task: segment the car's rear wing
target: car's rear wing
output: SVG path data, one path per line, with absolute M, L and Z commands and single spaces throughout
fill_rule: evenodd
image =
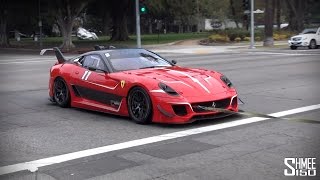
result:
M 40 51 L 40 55 L 44 55 L 46 51 L 54 51 L 57 59 L 60 64 L 65 62 L 66 60 L 66 59 L 58 47 L 54 47 L 54 48 L 43 49 Z

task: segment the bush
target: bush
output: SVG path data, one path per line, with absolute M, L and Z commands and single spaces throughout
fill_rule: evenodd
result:
M 280 40 L 279 34 L 275 33 L 273 34 L 273 38 L 275 41 Z
M 250 32 L 244 29 L 239 29 L 241 28 L 237 29 L 236 28 L 234 29 L 227 29 L 224 31 L 226 35 L 230 38 L 231 41 L 235 41 L 236 38 L 239 37 L 242 39 L 247 36 L 249 36 Z
M 225 42 L 223 43 L 227 42 L 230 42 L 230 40 L 228 36 L 226 35 L 216 34 L 214 34 L 210 36 L 209 37 L 210 42 Z
M 257 36 L 255 36 L 255 41 L 261 41 L 261 37 Z
M 273 35 L 274 40 L 286 40 L 292 36 L 296 34 L 295 33 L 290 31 L 281 30 L 279 31 L 275 31 Z
M 234 41 L 239 42 L 241 41 L 241 38 L 240 37 L 236 37 L 234 40 Z
M 250 41 L 250 37 L 245 37 L 244 36 L 243 41 Z

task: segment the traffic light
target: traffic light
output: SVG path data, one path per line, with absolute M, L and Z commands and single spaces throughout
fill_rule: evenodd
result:
M 147 8 L 146 4 L 144 0 L 139 0 L 139 6 L 140 14 L 146 14 L 147 12 Z
M 250 0 L 243 0 L 243 8 L 246 12 L 246 10 L 250 10 Z

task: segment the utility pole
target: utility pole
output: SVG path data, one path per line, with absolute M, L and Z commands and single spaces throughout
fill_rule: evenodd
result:
M 140 13 L 139 4 L 139 0 L 135 0 L 135 4 L 136 18 L 136 30 L 137 44 L 137 48 L 141 48 L 141 39 L 140 24 Z
M 250 17 L 251 21 L 251 32 L 250 30 L 251 36 L 250 41 L 250 45 L 249 49 L 253 49 L 255 48 L 254 45 L 254 0 L 251 0 L 250 12 L 251 18 Z

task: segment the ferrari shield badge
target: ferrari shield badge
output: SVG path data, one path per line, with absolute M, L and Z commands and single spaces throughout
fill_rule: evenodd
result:
M 125 81 L 123 80 L 121 80 L 120 84 L 122 89 L 123 87 L 124 89 L 125 83 Z

